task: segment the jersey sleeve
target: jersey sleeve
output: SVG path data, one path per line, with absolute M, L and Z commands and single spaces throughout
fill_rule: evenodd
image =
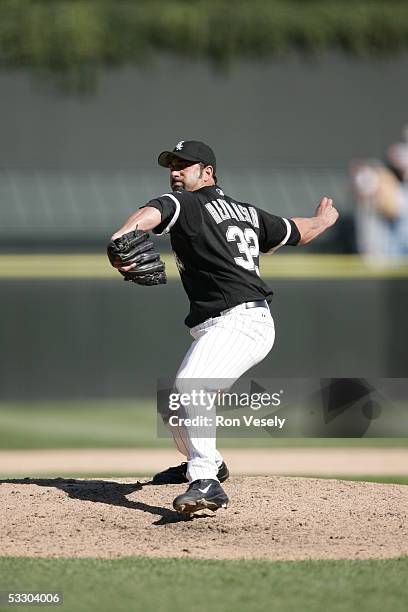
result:
M 174 226 L 179 227 L 180 223 L 184 228 L 188 227 L 188 222 L 192 223 L 193 227 L 197 227 L 196 212 L 196 207 L 191 206 L 194 196 L 191 192 L 185 191 L 174 191 L 176 192 L 167 193 L 150 201 L 141 208 L 149 206 L 156 208 L 161 214 L 161 223 L 153 229 L 153 233 L 159 236 L 169 233 Z
M 178 219 L 180 212 L 180 201 L 178 197 L 172 193 L 167 193 L 151 200 L 140 208 L 149 207 L 157 208 L 161 215 L 161 223 L 153 229 L 153 233 L 160 235 L 167 234 Z
M 259 239 L 260 251 L 264 253 L 273 252 L 285 245 L 296 246 L 300 240 L 300 234 L 295 222 L 289 219 L 273 215 L 260 209 L 257 209 L 259 218 L 260 232 Z

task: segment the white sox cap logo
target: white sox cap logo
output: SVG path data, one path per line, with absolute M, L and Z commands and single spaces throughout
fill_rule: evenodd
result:
M 175 147 L 175 150 L 179 151 L 182 150 L 183 146 L 185 141 L 181 140 L 183 141 L 179 141 Z

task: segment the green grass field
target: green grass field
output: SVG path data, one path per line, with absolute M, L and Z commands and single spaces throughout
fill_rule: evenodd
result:
M 322 612 L 328 610 L 332 612 L 405 612 L 408 595 L 407 576 L 408 558 L 386 560 L 273 562 L 251 561 L 214 561 L 187 559 L 124 558 L 115 560 L 0 558 L 0 591 L 16 590 L 59 591 L 63 592 L 63 604 L 55 609 L 79 612 L 94 610 L 102 612 L 138 610 L 149 611 L 181 612 L 206 609 L 215 612 L 257 612 L 273 610 L 281 612 Z M 11 610 L 3 606 L 0 610 Z
M 24 403 L 0 402 L 0 449 L 101 448 L 143 448 L 173 447 L 172 439 L 157 437 L 156 408 L 154 401 L 129 400 L 71 401 L 55 401 Z M 408 438 L 287 438 L 266 436 L 255 438 L 219 438 L 219 448 L 236 448 L 331 447 L 408 447 Z

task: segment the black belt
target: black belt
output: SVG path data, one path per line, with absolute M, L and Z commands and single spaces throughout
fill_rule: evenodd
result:
M 260 307 L 270 309 L 266 300 L 255 300 L 257 301 L 253 301 L 247 302 L 246 301 L 245 306 L 247 309 L 252 308 L 256 308 Z
M 269 308 L 268 304 L 266 300 L 257 300 L 255 301 L 251 301 L 237 305 L 237 306 L 226 309 L 220 312 L 213 315 L 213 317 L 222 316 L 220 315 L 228 314 L 230 310 L 232 310 L 238 306 L 246 305 L 245 306 L 246 309 L 254 308 L 258 308 L 260 307 L 265 308 L 269 310 Z

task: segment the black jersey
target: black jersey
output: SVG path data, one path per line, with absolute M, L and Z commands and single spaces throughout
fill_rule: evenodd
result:
M 220 312 L 248 301 L 264 299 L 270 301 L 273 293 L 260 277 L 259 266 L 259 252 L 271 252 L 284 245 L 296 245 L 301 238 L 294 221 L 273 215 L 249 204 L 235 201 L 226 195 L 218 186 L 214 185 L 193 192 L 177 191 L 165 194 L 148 202 L 145 206 L 155 207 L 161 213 L 162 221 L 153 231 L 159 235 L 170 232 L 172 246 L 183 285 L 190 301 L 190 312 L 184 322 L 190 328 L 212 317 L 219 316 Z

